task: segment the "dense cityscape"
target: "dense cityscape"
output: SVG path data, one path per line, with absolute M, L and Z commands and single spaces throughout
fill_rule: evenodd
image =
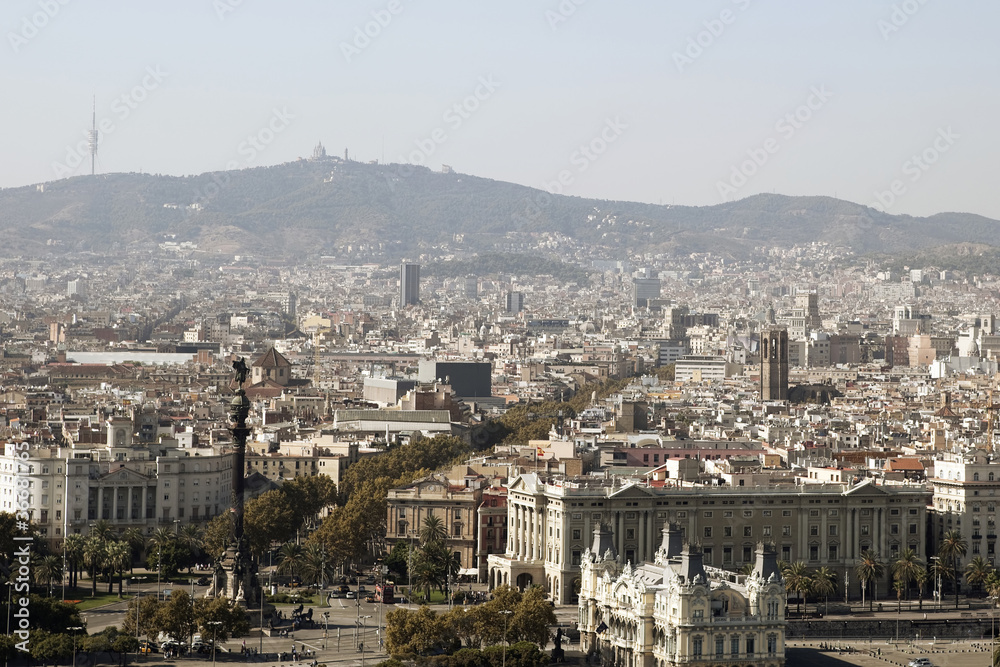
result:
M 227 610 L 209 603 L 232 599 L 260 612 L 265 631 L 283 627 L 270 600 L 327 606 L 349 591 L 357 606 L 415 596 L 464 602 L 477 591 L 517 596 L 510 640 L 532 639 L 543 649 L 550 637 L 531 634 L 531 594 L 581 611 L 565 628 L 586 652 L 624 663 L 647 655 L 710 652 L 715 643 L 692 618 L 730 618 L 724 650 L 767 667 L 783 662 L 783 644 L 805 602 L 823 596 L 827 612 L 891 600 L 963 595 L 974 610 L 981 591 L 996 589 L 995 410 L 997 277 L 925 266 L 900 271 L 845 262 L 845 250 L 820 243 L 765 253 L 760 261 L 730 262 L 707 253 L 676 259 L 640 255 L 612 262 L 563 240 L 545 237 L 532 251 L 558 252 L 583 268 L 576 282 L 531 273 L 437 277 L 433 266 L 451 257 L 444 248 L 392 265 L 325 258 L 294 266 L 263 256 L 220 257 L 168 239 L 115 256 L 6 261 L 2 272 L 4 452 L 0 498 L 7 516 L 26 516 L 34 547 L 33 582 L 65 597 L 86 576 L 93 596 L 143 565 L 160 594 L 130 601 L 120 631 L 123 636 L 182 639 Z M 447 620 L 429 639 L 414 639 L 402 607 L 371 628 L 379 649 L 400 656 L 458 644 L 483 645 L 483 631 Z M 232 543 L 235 466 L 245 472 L 246 539 Z M 234 443 L 233 404 L 247 402 L 245 444 Z M 164 584 L 190 568 L 194 605 L 182 584 L 163 602 Z M 634 624 L 645 619 L 681 630 L 640 636 Z M 243 617 L 226 620 L 226 634 L 254 633 Z M 246 568 L 225 567 L 245 546 Z M 368 577 L 373 584 L 367 597 L 353 588 Z M 233 372 L 246 363 L 244 383 Z
M 986 1 L 843 0 L 833 3 L 739 0 L 282 1 L 204 0 L 181 2 L 10 0 L 0 4 L 0 81 L 9 101 L 0 112 L 0 472 L 0 654 L 6 667 L 219 667 L 219 663 L 291 667 L 1000 667 L 1000 566 L 997 561 L 1000 478 L 1000 208 L 991 179 L 1000 147 L 997 26 L 1000 4 Z

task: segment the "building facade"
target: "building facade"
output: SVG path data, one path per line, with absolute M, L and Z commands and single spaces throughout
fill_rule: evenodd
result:
M 404 486 L 389 490 L 387 500 L 387 517 L 386 542 L 391 543 L 403 540 L 413 544 L 419 543 L 421 530 L 427 517 L 436 516 L 442 521 L 448 536 L 445 543 L 451 552 L 459 557 L 461 569 L 469 573 L 478 572 L 476 552 L 477 511 L 480 505 L 483 493 L 476 480 L 466 480 L 462 484 L 441 474 L 433 474 Z
M 174 524 L 207 521 L 230 508 L 233 454 L 230 446 L 196 447 L 179 447 L 160 444 L 147 445 L 133 444 L 132 420 L 113 418 L 107 422 L 107 441 L 103 443 L 74 444 L 68 447 L 35 446 L 25 450 L 29 458 L 20 458 L 22 451 L 13 443 L 7 443 L 0 461 L 0 511 L 14 511 L 18 480 L 26 480 L 28 487 L 28 512 L 40 535 L 56 546 L 66 534 L 88 534 L 92 523 L 107 519 L 118 532 L 137 526 L 149 535 L 159 526 L 174 528 Z
M 849 594 L 860 596 L 860 586 L 853 571 L 859 555 L 868 548 L 891 560 L 908 547 L 918 552 L 926 540 L 926 521 L 929 496 L 923 485 L 828 484 L 726 487 L 713 487 L 709 494 L 704 487 L 619 485 L 610 480 L 529 473 L 514 478 L 508 486 L 508 536 L 506 553 L 488 556 L 488 581 L 491 588 L 504 583 L 521 588 L 534 584 L 543 585 L 557 604 L 574 604 L 580 587 L 579 571 L 588 538 L 598 524 L 610 524 L 616 553 L 632 564 L 653 560 L 664 524 L 677 523 L 686 539 L 701 542 L 705 565 L 734 570 L 753 562 L 757 541 L 773 542 L 780 561 L 803 561 L 809 568 L 829 567 L 848 583 Z M 889 573 L 878 583 L 880 596 L 889 592 Z

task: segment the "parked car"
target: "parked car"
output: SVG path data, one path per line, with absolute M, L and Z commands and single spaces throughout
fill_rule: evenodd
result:
M 178 653 L 185 653 L 187 649 L 187 645 L 171 640 L 169 640 L 162 643 L 160 647 L 161 652 L 166 653 L 170 651 Z
M 145 654 L 154 653 L 158 650 L 155 644 L 147 640 L 142 640 L 139 644 L 139 652 Z
M 208 586 L 210 583 L 210 579 L 207 577 L 203 576 L 199 578 L 198 578 L 195 583 L 199 586 Z
M 933 667 L 933 663 L 927 658 L 923 657 L 918 657 L 908 663 L 908 667 Z
M 355 591 L 348 591 L 345 596 L 348 599 L 356 599 L 357 595 Z

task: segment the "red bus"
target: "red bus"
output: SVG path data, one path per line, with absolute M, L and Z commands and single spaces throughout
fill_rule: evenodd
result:
M 377 584 L 375 588 L 375 594 L 374 601 L 390 604 L 395 602 L 394 597 L 394 584 L 390 582 L 387 582 L 383 584 Z

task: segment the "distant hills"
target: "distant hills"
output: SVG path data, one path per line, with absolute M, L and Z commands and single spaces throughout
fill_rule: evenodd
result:
M 455 173 L 443 173 L 406 165 L 378 165 L 327 159 L 307 160 L 266 167 L 179 177 L 131 173 L 76 177 L 35 186 L 0 190 L 0 231 L 4 236 L 3 255 L 14 256 L 78 250 L 103 252 L 165 239 L 196 242 L 202 251 L 258 254 L 266 250 L 285 257 L 343 254 L 347 247 L 378 246 L 391 257 L 417 255 L 421 248 L 444 244 L 456 253 L 516 251 L 547 233 L 567 237 L 621 256 L 636 250 L 684 254 L 709 251 L 738 258 L 749 256 L 755 248 L 823 241 L 860 253 L 916 254 L 938 246 L 961 244 L 995 244 L 1000 222 L 974 214 L 944 213 L 924 218 L 889 214 L 835 198 L 758 195 L 734 202 L 702 207 L 658 205 L 554 195 L 520 185 Z

